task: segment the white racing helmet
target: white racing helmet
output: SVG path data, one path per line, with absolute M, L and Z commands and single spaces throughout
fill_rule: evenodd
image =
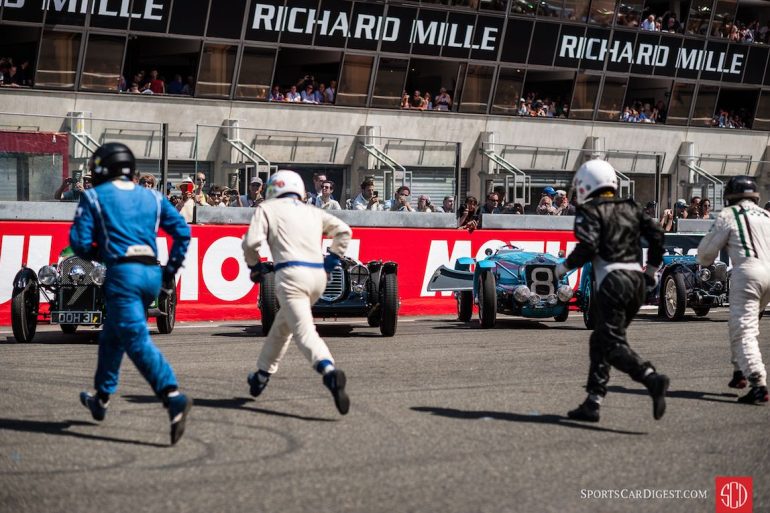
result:
M 611 189 L 617 192 L 618 185 L 618 181 L 616 173 L 614 169 L 607 161 L 596 159 L 584 163 L 575 174 L 572 185 L 576 193 L 576 201 L 578 205 L 582 204 L 596 191 L 602 189 Z
M 267 182 L 265 197 L 268 200 L 273 198 L 277 198 L 288 193 L 294 193 L 298 195 L 302 200 L 305 195 L 305 188 L 304 183 L 300 175 L 293 171 L 289 170 L 279 170 L 271 176 Z

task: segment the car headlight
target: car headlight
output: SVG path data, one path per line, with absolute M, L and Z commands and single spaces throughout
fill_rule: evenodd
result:
M 541 297 L 537 294 L 534 293 L 530 295 L 528 300 L 529 300 L 530 305 L 535 306 L 539 304 L 541 300 Z
M 711 271 L 707 268 L 701 268 L 698 273 L 698 275 L 701 281 L 708 281 L 712 276 L 712 275 Z
M 560 285 L 557 290 L 557 296 L 560 302 L 567 302 L 571 299 L 574 294 L 574 290 L 568 285 Z
M 43 266 L 38 272 L 38 278 L 41 283 L 46 286 L 53 285 L 56 281 L 58 277 L 58 274 L 55 267 L 49 265 L 47 266 Z
M 523 285 L 519 285 L 514 289 L 513 293 L 513 297 L 517 302 L 522 303 L 527 302 L 530 296 L 530 290 L 527 286 Z
M 103 264 L 96 263 L 90 274 L 93 283 L 100 286 L 104 283 L 106 275 L 106 268 Z
M 355 265 L 349 269 L 349 275 L 353 289 L 355 290 L 358 288 L 360 289 L 356 291 L 361 291 L 370 275 L 369 270 L 365 266 L 361 265 Z
M 76 284 L 80 283 L 85 279 L 86 273 L 83 267 L 79 265 L 74 265 L 69 271 L 68 275 L 72 282 Z
M 551 294 L 547 296 L 546 301 L 547 305 L 551 306 L 555 306 L 558 302 L 558 299 L 556 294 Z

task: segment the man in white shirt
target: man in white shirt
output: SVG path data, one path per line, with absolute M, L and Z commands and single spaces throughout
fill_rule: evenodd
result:
M 341 210 L 340 204 L 331 196 L 334 189 L 334 183 L 330 180 L 324 180 L 321 186 L 321 192 L 315 199 L 313 203 L 316 207 L 326 210 Z
M 382 202 L 378 196 L 378 192 L 374 190 L 374 184 L 373 180 L 366 178 L 361 185 L 361 192 L 353 201 L 351 207 L 352 210 L 383 210 Z

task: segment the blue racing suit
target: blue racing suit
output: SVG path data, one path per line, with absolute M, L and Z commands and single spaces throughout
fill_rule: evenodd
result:
M 121 359 L 126 352 L 159 397 L 164 392 L 176 389 L 177 383 L 172 369 L 150 338 L 146 320 L 146 309 L 161 290 L 161 270 L 157 263 L 156 239 L 159 226 L 174 239 L 164 275 L 173 277 L 181 266 L 190 240 L 190 228 L 172 205 L 159 192 L 141 187 L 127 181 L 114 180 L 83 192 L 70 233 L 70 244 L 76 254 L 83 258 L 101 261 L 108 267 L 104 285 L 106 316 L 99 342 L 98 364 L 95 376 L 95 390 L 112 395 L 117 389 Z

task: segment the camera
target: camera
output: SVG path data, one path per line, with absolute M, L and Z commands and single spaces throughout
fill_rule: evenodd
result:
M 373 197 L 378 197 L 378 191 L 373 191 Z
M 73 178 L 67 178 L 65 181 L 65 183 L 70 185 L 74 183 L 74 182 Z

